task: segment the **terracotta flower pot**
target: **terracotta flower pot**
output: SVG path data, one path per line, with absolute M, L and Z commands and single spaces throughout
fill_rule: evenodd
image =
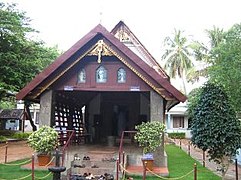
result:
M 45 155 L 39 154 L 41 155 L 37 155 L 38 159 L 38 165 L 41 166 L 45 166 L 50 162 L 51 158 L 51 156 L 49 155 Z

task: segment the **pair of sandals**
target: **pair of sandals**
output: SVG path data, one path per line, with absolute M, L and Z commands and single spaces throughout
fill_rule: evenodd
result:
M 100 168 L 96 165 L 92 165 L 94 166 L 91 166 L 91 168 Z
M 74 165 L 74 168 L 78 167 L 79 168 L 85 168 L 85 167 L 84 163 L 83 165 Z
M 95 179 L 95 176 L 93 174 L 89 173 L 84 173 L 83 177 L 85 177 L 85 179 Z
M 113 162 L 117 161 L 116 160 L 115 158 L 103 158 L 102 161 Z
M 90 157 L 89 156 L 85 156 L 84 155 L 83 160 L 90 160 Z
M 100 176 L 98 180 L 114 180 L 114 176 L 111 174 L 105 173 L 105 174 Z

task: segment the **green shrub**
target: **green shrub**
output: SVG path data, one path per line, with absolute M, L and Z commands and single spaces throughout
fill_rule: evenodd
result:
M 165 128 L 165 125 L 162 123 L 158 121 L 153 121 L 144 123 L 138 125 L 135 127 L 137 131 L 137 132 L 134 137 L 137 142 L 138 142 L 140 147 L 143 147 L 143 152 L 146 153 L 151 153 L 155 151 L 160 145 L 161 147 L 162 139 L 162 134 Z
M 4 136 L 0 135 L 0 141 L 6 141 L 7 138 Z
M 31 133 L 23 132 L 25 133 L 21 132 L 18 132 L 14 134 L 13 133 L 12 138 L 22 140 L 28 139 L 28 137 L 29 137 Z
M 27 143 L 28 141 L 29 146 L 33 148 L 38 154 L 49 154 L 57 147 L 58 143 L 58 133 L 52 128 L 48 126 L 42 126 L 39 130 L 32 133 L 29 137 Z
M 0 134 L 3 136 L 8 137 L 10 137 L 14 135 L 15 131 L 9 130 L 0 130 Z
M 174 139 L 185 139 L 185 133 L 184 132 L 182 133 L 178 132 L 174 132 L 172 133 L 168 133 L 168 137 Z

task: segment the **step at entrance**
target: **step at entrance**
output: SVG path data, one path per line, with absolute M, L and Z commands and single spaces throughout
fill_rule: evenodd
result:
M 83 155 L 76 154 L 75 153 L 74 158 L 71 162 L 71 166 L 69 170 L 68 171 L 70 175 L 71 179 L 75 180 L 82 179 L 87 179 L 92 177 L 92 179 L 101 179 L 114 180 L 114 178 L 116 171 L 116 162 L 117 158 L 116 153 L 115 151 L 89 151 L 89 152 Z

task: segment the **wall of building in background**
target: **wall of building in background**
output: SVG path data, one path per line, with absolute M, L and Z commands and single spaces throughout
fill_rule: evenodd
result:
M 185 137 L 189 139 L 191 138 L 191 135 L 189 127 L 189 122 L 187 114 L 187 106 L 186 101 L 185 103 L 181 103 L 172 108 L 167 112 L 166 113 L 166 131 L 167 133 L 171 133 L 176 132 L 185 133 Z

